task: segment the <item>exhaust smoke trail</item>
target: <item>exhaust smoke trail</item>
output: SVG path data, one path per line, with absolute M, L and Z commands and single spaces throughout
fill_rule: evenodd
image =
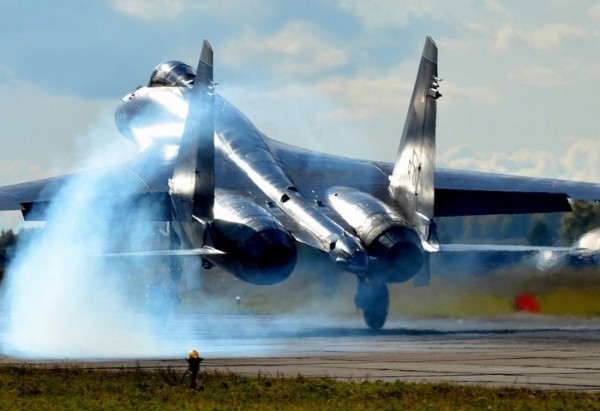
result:
M 574 244 L 574 248 L 580 248 L 587 249 L 591 251 L 600 251 L 600 227 L 585 234 L 578 239 Z
M 44 211 L 47 221 L 44 228 L 25 243 L 19 245 L 7 269 L 3 293 L 4 310 L 7 317 L 6 346 L 0 348 L 12 355 L 57 358 L 123 356 L 153 348 L 140 346 L 153 342 L 144 314 L 137 303 L 140 299 L 132 293 L 143 294 L 143 285 L 133 286 L 135 274 L 144 271 L 143 260 L 124 262 L 118 259 L 109 259 L 100 257 L 115 249 L 115 243 L 126 250 L 136 244 L 149 244 L 152 237 L 152 226 L 141 209 L 131 213 L 122 213 L 133 208 L 134 177 L 122 168 L 115 172 L 83 172 L 67 180 L 50 206 Z M 83 163 L 87 165 L 95 163 L 99 154 L 103 159 L 119 157 L 122 147 L 100 149 Z

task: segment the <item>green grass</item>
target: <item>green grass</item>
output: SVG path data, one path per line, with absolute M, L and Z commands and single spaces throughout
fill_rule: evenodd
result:
M 419 410 L 454 410 L 458 409 L 525 410 L 538 409 L 567 410 L 600 410 L 600 393 L 591 393 L 505 388 L 488 388 L 442 384 L 419 384 L 398 382 L 348 382 L 322 378 L 309 379 L 300 376 L 292 378 L 256 376 L 250 377 L 229 373 L 202 373 L 199 377 L 199 389 L 195 391 L 189 389 L 186 384 L 180 384 L 181 372 L 168 369 L 149 371 L 140 369 L 113 371 L 72 368 L 39 368 L 32 366 L 0 366 L 0 409 L 65 409 L 108 410 L 112 409 L 177 410 L 193 409 L 216 410 L 394 410 L 402 409 Z

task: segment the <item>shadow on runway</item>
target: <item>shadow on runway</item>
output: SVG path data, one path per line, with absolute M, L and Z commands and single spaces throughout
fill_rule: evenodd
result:
M 484 320 L 472 319 L 464 321 L 455 319 L 434 319 L 395 321 L 390 322 L 387 327 L 377 330 L 367 328 L 359 321 L 353 321 L 345 326 L 338 326 L 344 320 L 331 318 L 307 318 L 237 316 L 229 317 L 225 316 L 217 319 L 204 317 L 195 319 L 200 334 L 205 337 L 236 339 L 276 339 L 299 338 L 337 338 L 354 337 L 359 338 L 382 337 L 458 337 L 475 337 L 511 335 L 525 335 L 533 337 L 537 335 L 546 337 L 550 334 L 563 335 L 576 334 L 580 336 L 587 335 L 594 337 L 600 337 L 600 322 L 576 321 L 572 319 L 540 318 L 530 319 Z
M 526 334 L 532 336 L 553 333 L 571 333 L 575 331 L 579 334 L 583 333 L 596 334 L 600 333 L 599 329 L 579 329 L 551 328 L 521 329 L 513 329 L 509 328 L 497 329 L 476 329 L 446 330 L 406 328 L 382 329 L 376 330 L 357 328 L 340 328 L 321 328 L 298 330 L 267 331 L 256 335 L 257 338 L 320 338 L 353 337 L 365 338 L 386 336 L 395 337 L 436 337 L 451 336 L 455 337 L 464 336 L 509 335 Z M 238 337 L 248 338 L 252 338 L 252 335 L 245 333 Z M 227 337 L 235 338 L 234 334 Z

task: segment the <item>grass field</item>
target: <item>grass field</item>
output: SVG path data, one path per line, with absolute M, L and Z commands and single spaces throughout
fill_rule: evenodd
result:
M 542 274 L 533 270 L 517 269 L 484 276 L 467 276 L 455 277 L 451 275 L 433 276 L 429 287 L 415 287 L 411 282 L 390 285 L 390 316 L 439 318 L 448 317 L 486 317 L 503 316 L 515 312 L 515 297 L 524 293 L 535 295 L 541 307 L 540 314 L 555 315 L 572 315 L 590 317 L 600 316 L 600 274 L 597 269 L 557 271 Z M 335 292 L 331 294 L 324 293 L 322 285 L 318 280 L 305 274 L 295 275 L 281 284 L 267 287 L 248 284 L 231 277 L 209 272 L 205 276 L 201 291 L 183 293 L 183 303 L 180 309 L 194 311 L 237 312 L 241 309 L 246 312 L 263 314 L 290 313 L 327 313 L 333 315 L 360 316 L 353 303 L 356 281 L 351 275 L 342 276 Z M 241 296 L 241 308 L 236 305 L 236 296 Z
M 345 382 L 322 378 L 310 379 L 299 376 L 295 378 L 248 377 L 227 373 L 202 373 L 198 391 L 193 391 L 180 382 L 181 372 L 169 369 L 157 371 L 137 370 L 106 371 L 75 368 L 39 368 L 28 366 L 0 366 L 0 410 L 27 409 L 69 409 L 78 410 L 135 409 L 282 410 L 394 410 L 398 409 L 441 410 L 471 409 L 486 410 L 600 410 L 600 393 L 587 393 L 509 388 L 496 389 L 444 384 L 417 384 L 400 382 Z M 486 276 L 433 276 L 430 287 L 418 288 L 409 283 L 390 286 L 390 316 L 439 318 L 448 317 L 493 317 L 513 313 L 515 309 L 515 297 L 522 293 L 533 294 L 539 300 L 542 314 L 592 317 L 600 315 L 600 276 L 596 270 L 543 273 L 515 270 Z M 220 273 L 209 272 L 204 277 L 201 290 L 182 293 L 181 311 L 267 313 L 319 313 L 325 310 L 332 315 L 362 316 L 354 307 L 355 278 L 343 275 L 335 292 L 327 293 L 317 279 L 308 275 L 293 275 L 287 282 L 271 287 L 252 286 Z M 241 296 L 242 304 L 236 305 L 236 296 Z
M 182 372 L 169 369 L 154 371 L 136 370 L 108 371 L 73 368 L 37 368 L 30 366 L 0 366 L 0 410 L 28 409 L 118 410 L 122 409 L 171 410 L 201 409 L 206 410 L 452 410 L 469 409 L 492 410 L 600 410 L 600 393 L 587 393 L 506 388 L 498 389 L 442 384 L 418 384 L 398 382 L 343 382 L 325 378 L 307 379 L 300 376 L 295 378 L 247 377 L 229 373 L 200 373 L 198 390 L 188 388 L 189 381 L 181 382 Z

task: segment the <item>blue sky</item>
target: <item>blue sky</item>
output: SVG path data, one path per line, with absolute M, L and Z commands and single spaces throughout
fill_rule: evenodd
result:
M 180 59 L 195 66 L 203 36 L 208 38 L 215 51 L 215 74 L 219 92 L 243 110 L 267 135 L 293 144 L 348 156 L 393 161 L 425 36 L 430 34 L 438 45 L 442 96 L 438 106 L 438 162 L 440 166 L 600 182 L 598 122 L 600 110 L 600 1 L 563 0 L 515 2 L 461 0 L 454 1 L 332 0 L 279 1 L 269 0 L 117 0 L 41 2 L 8 0 L 0 3 L 0 139 L 0 185 L 59 174 L 89 166 L 82 160 L 105 144 L 121 147 L 119 156 L 101 157 L 100 163 L 115 163 L 135 154 L 136 148 L 120 137 L 111 119 L 118 99 L 137 86 L 146 84 L 153 68 L 163 60 Z M 13 214 L 0 216 L 0 228 L 17 224 Z

